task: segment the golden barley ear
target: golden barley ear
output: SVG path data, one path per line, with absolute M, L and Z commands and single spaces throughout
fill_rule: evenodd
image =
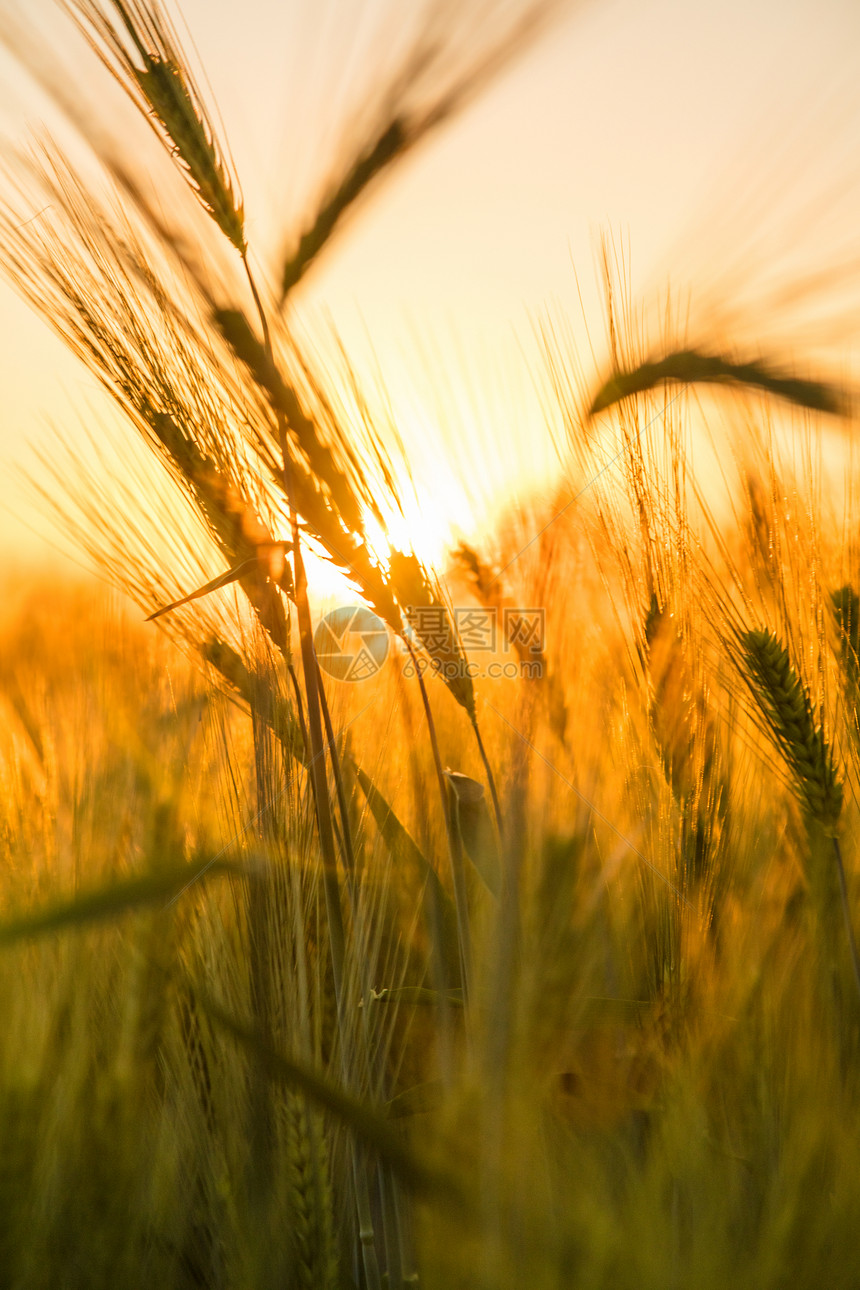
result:
M 451 561 L 469 584 L 482 605 L 489 608 L 499 607 L 502 600 L 502 592 L 499 577 L 482 558 L 475 548 L 462 540 L 452 552 Z
M 728 808 L 726 786 L 720 771 L 718 730 L 710 707 L 697 651 L 680 629 L 677 620 L 652 592 L 643 627 L 643 644 L 638 649 L 647 683 L 647 713 L 666 779 L 681 812 L 681 849 L 688 878 L 708 887 L 711 925 L 717 914 L 716 888 L 718 847 L 725 831 Z
M 668 354 L 655 361 L 645 362 L 631 369 L 616 371 L 596 392 L 588 409 L 588 415 L 593 416 L 611 407 L 629 396 L 650 391 L 659 385 L 670 383 L 733 385 L 756 389 L 810 410 L 840 416 L 849 414 L 850 402 L 845 392 L 832 384 L 798 377 L 789 373 L 780 372 L 761 361 L 739 362 L 725 356 L 702 353 L 694 349 L 685 349 Z
M 289 430 L 305 456 L 313 476 L 324 484 L 331 496 L 342 520 L 353 533 L 362 533 L 363 525 L 359 500 L 329 447 L 322 441 L 316 424 L 304 411 L 295 390 L 283 377 L 274 359 L 254 333 L 244 313 L 236 309 L 216 309 L 213 313 L 213 320 L 230 348 L 268 399 L 275 413 L 283 417 Z
M 282 306 L 369 187 L 439 125 L 450 119 L 508 64 L 518 57 L 562 12 L 570 0 L 506 0 L 487 4 L 484 0 L 429 0 L 422 15 L 423 29 L 393 72 L 382 78 L 374 111 L 362 128 L 359 140 L 350 143 L 308 222 L 288 242 L 281 271 L 281 302 Z
M 474 724 L 476 715 L 474 688 L 468 671 L 467 662 L 449 610 L 442 600 L 440 593 L 415 555 L 394 551 L 390 561 L 391 583 L 412 634 L 430 658 L 433 669 L 443 680 L 458 704 L 465 709 Z
M 143 111 L 155 131 L 177 161 L 199 201 L 237 251 L 244 256 L 247 248 L 244 229 L 244 209 L 237 180 L 230 174 L 224 151 L 217 144 L 214 131 L 177 38 L 159 3 L 146 0 L 65 0 L 65 8 L 97 54 L 134 103 Z
M 794 789 L 808 818 L 829 834 L 835 835 L 843 803 L 843 786 L 837 771 L 833 751 L 816 716 L 814 705 L 791 663 L 787 649 L 768 629 L 740 632 L 741 664 L 748 687 L 766 728 L 783 757 L 790 773 Z
M 281 296 L 282 302 L 302 278 L 330 237 L 343 216 L 375 178 L 404 152 L 410 141 L 409 136 L 400 120 L 395 118 L 382 132 L 377 139 L 355 163 L 321 208 L 311 226 L 301 235 L 294 251 L 287 257 L 282 271 Z
M 304 735 L 292 706 L 278 694 L 265 674 L 250 670 L 246 663 L 229 644 L 219 638 L 211 638 L 198 644 L 198 653 L 220 676 L 230 689 L 238 694 L 256 717 L 265 712 L 264 719 L 288 755 L 303 766 L 308 762 Z

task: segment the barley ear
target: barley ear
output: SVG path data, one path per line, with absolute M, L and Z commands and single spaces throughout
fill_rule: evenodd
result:
M 175 157 L 199 201 L 237 251 L 245 256 L 244 210 L 237 182 L 232 178 L 178 41 L 159 5 L 145 0 L 66 0 L 67 10 L 101 60 L 137 106 L 145 112 L 153 128 Z
M 766 727 L 784 758 L 805 814 L 831 836 L 835 836 L 843 802 L 843 786 L 836 769 L 834 755 L 816 715 L 813 703 L 792 665 L 786 648 L 768 629 L 740 632 L 741 663 L 746 681 Z
M 411 141 L 400 120 L 395 118 L 386 127 L 368 150 L 359 157 L 337 187 L 324 202 L 313 222 L 301 235 L 297 246 L 287 258 L 282 271 L 281 298 L 283 302 L 323 248 L 344 216 L 376 176 L 405 150 Z
M 465 710 L 474 724 L 476 712 L 474 690 L 466 659 L 449 609 L 442 601 L 440 591 L 415 555 L 394 551 L 390 561 L 391 582 L 399 603 L 403 606 L 406 622 L 414 638 L 429 656 L 433 669 L 442 679 L 458 704 Z
M 320 1117 L 310 1109 L 299 1093 L 287 1092 L 285 1099 L 289 1200 L 292 1219 L 292 1237 L 295 1267 L 295 1284 L 299 1290 L 334 1290 L 338 1282 L 338 1263 L 327 1150 Z
M 647 392 L 662 384 L 675 383 L 684 385 L 701 384 L 732 385 L 756 389 L 804 408 L 839 416 L 848 414 L 850 404 L 844 392 L 834 385 L 781 372 L 760 361 L 740 362 L 726 356 L 703 353 L 694 349 L 677 351 L 627 370 L 616 370 L 595 394 L 588 410 L 588 415 L 593 416 L 632 395 Z

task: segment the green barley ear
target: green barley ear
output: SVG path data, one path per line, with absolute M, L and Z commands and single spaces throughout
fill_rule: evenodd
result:
M 237 181 L 231 176 L 179 43 L 157 0 L 66 0 L 66 9 L 101 60 L 137 106 L 147 115 L 150 124 L 177 160 L 189 184 L 207 212 L 239 253 L 245 255 L 244 211 Z
M 295 1267 L 295 1285 L 298 1290 L 334 1290 L 339 1283 L 332 1196 L 327 1148 L 320 1115 L 310 1108 L 300 1094 L 288 1092 L 285 1097 L 286 1138 L 290 1213 L 293 1221 L 291 1234 Z
M 801 407 L 834 415 L 846 415 L 849 410 L 849 401 L 842 390 L 833 385 L 781 372 L 761 361 L 740 362 L 726 356 L 703 353 L 694 349 L 672 352 L 655 361 L 647 361 L 630 370 L 616 370 L 595 394 L 587 413 L 593 416 L 632 395 L 646 392 L 666 383 L 732 385 L 756 389 Z
M 242 699 L 255 716 L 264 720 L 289 756 L 306 766 L 307 758 L 304 735 L 293 708 L 277 691 L 262 671 L 251 671 L 243 659 L 228 643 L 216 638 L 212 638 L 198 645 L 199 654 Z
M 390 122 L 371 146 L 361 155 L 322 206 L 311 225 L 301 234 L 297 246 L 287 258 L 282 272 L 281 297 L 282 302 L 305 273 L 324 246 L 347 211 L 375 178 L 404 152 L 412 141 L 401 120 L 396 118 Z
M 807 817 L 835 836 L 843 801 L 843 787 L 838 775 L 832 750 L 816 717 L 815 707 L 792 665 L 786 648 L 768 629 L 740 632 L 741 661 L 746 681 L 767 730 L 784 758 L 792 777 L 794 787 Z
M 838 834 L 838 825 L 843 799 L 843 787 L 837 774 L 833 755 L 820 725 L 815 722 L 815 710 L 810 697 L 791 665 L 787 650 L 768 630 L 743 632 L 739 636 L 747 682 L 775 742 L 785 758 L 808 820 L 816 824 L 831 840 L 838 884 L 838 892 L 849 950 L 854 986 L 860 996 L 860 957 L 853 927 L 845 869 Z M 824 927 L 829 928 L 829 896 L 824 895 Z M 836 593 L 834 606 L 838 615 L 840 593 Z

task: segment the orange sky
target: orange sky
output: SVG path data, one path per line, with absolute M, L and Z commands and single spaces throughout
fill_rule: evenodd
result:
M 556 469 L 525 358 L 535 319 L 550 306 L 570 312 L 576 333 L 583 334 L 573 265 L 580 279 L 590 331 L 603 335 L 593 256 L 596 231 L 609 227 L 630 241 L 635 285 L 691 282 L 694 288 L 718 288 L 738 245 L 759 271 L 784 236 L 792 243 L 791 211 L 812 197 L 815 217 L 804 224 L 797 264 L 813 267 L 826 259 L 844 227 L 860 228 L 858 193 L 845 194 L 832 220 L 830 189 L 860 144 L 860 99 L 852 83 L 860 41 L 860 6 L 840 0 L 730 0 L 717 6 L 680 0 L 645 3 L 583 4 L 455 120 L 428 140 L 369 199 L 302 289 L 302 308 L 312 317 L 328 313 L 360 360 L 371 343 L 390 390 L 420 487 L 430 555 L 454 525 L 469 530 L 498 497 L 508 498 L 548 483 Z M 337 129 L 350 43 L 364 32 L 370 0 L 329 0 L 328 5 L 267 0 L 184 0 L 183 12 L 214 90 L 244 187 L 250 236 L 265 251 L 273 248 L 318 157 Z M 0 288 L 0 539 L 8 563 L 39 559 L 47 548 L 25 525 L 43 528 L 10 468 L 43 439 L 46 416 L 74 437 L 82 404 L 94 398 L 94 384 L 4 286 Z M 0 104 L 6 136 L 19 139 L 43 108 L 24 94 L 4 62 Z M 61 30 L 47 0 L 27 5 L 49 39 Z

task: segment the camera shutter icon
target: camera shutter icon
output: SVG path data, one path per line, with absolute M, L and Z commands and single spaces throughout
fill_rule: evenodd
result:
M 389 635 L 385 624 L 365 606 L 347 606 L 331 611 L 320 620 L 314 634 L 314 646 L 321 670 L 339 680 L 355 682 L 367 679 L 378 672 L 386 660 L 389 647 Z

